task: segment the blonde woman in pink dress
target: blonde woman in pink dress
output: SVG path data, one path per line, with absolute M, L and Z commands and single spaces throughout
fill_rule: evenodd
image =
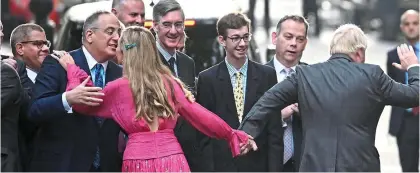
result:
M 196 128 L 208 136 L 227 140 L 230 145 L 233 157 L 243 154 L 252 149 L 257 150 L 256 146 L 251 137 L 242 131 L 234 130 L 216 115 L 191 100 L 191 93 L 186 90 L 181 82 L 172 75 L 170 71 L 160 60 L 156 47 L 154 37 L 148 29 L 141 27 L 133 26 L 125 29 L 121 36 L 117 50 L 117 60 L 123 63 L 123 77 L 108 83 L 102 91 L 103 97 L 88 98 L 91 102 L 96 102 L 98 106 L 73 105 L 73 110 L 87 115 L 94 115 L 105 118 L 111 118 L 119 124 L 128 134 L 128 140 L 124 154 L 122 172 L 189 172 L 190 170 L 173 130 L 175 126 L 178 116 L 182 116 Z M 94 86 L 86 72 L 75 65 L 72 57 L 67 53 L 60 58 L 55 57 L 66 70 L 68 80 L 67 91 L 77 87 Z

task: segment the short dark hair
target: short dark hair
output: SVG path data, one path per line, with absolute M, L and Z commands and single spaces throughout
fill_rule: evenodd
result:
M 222 16 L 217 22 L 217 29 L 218 35 L 225 37 L 227 36 L 227 29 L 238 29 L 246 25 L 251 33 L 251 26 L 250 28 L 251 23 L 250 19 L 248 17 L 241 13 L 229 13 L 229 14 Z
M 179 10 L 181 13 L 183 20 L 185 20 L 185 16 L 182 8 L 180 4 L 175 0 L 160 0 L 153 8 L 153 20 L 158 22 L 159 21 L 160 21 L 163 16 L 170 12 Z
M 276 33 L 279 34 L 281 30 L 281 27 L 282 23 L 288 20 L 292 20 L 296 22 L 303 23 L 305 26 L 305 36 L 309 35 L 308 34 L 309 25 L 307 21 L 303 16 L 299 15 L 285 15 L 285 16 L 281 18 L 277 24 L 276 29 Z
M 83 26 L 82 40 L 83 42 L 86 38 L 86 34 L 87 30 L 97 27 L 98 27 L 98 20 L 101 15 L 107 14 L 111 15 L 112 13 L 108 11 L 107 11 L 100 10 L 95 12 L 86 19 Z
M 31 32 L 34 31 L 44 32 L 45 33 L 44 29 L 40 26 L 36 24 L 30 23 L 25 23 L 27 24 L 22 24 L 18 26 L 12 31 L 10 39 L 10 45 L 14 56 L 17 56 L 16 48 L 16 44 L 17 44 L 24 41 L 29 41 L 26 39 L 29 39 Z

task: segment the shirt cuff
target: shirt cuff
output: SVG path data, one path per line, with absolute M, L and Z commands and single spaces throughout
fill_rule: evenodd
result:
M 64 109 L 68 112 L 66 113 L 73 113 L 72 110 L 72 109 L 68 103 L 66 97 L 66 93 L 65 91 L 62 95 L 62 101 Z
M 283 118 L 282 119 L 282 127 L 287 127 L 287 123 L 285 122 Z
M 407 71 L 412 67 L 417 67 L 415 66 L 419 67 L 420 65 L 420 64 L 412 64 L 414 65 L 410 65 L 407 69 Z

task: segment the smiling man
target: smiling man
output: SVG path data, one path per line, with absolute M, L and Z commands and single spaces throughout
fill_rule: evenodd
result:
M 33 96 L 34 102 L 31 107 L 29 115 L 30 119 L 39 123 L 39 130 L 36 138 L 34 142 L 34 154 L 30 166 L 29 171 L 40 172 L 86 172 L 91 171 L 116 172 L 121 171 L 122 158 L 119 156 L 117 143 L 120 127 L 112 119 L 103 119 L 91 116 L 84 116 L 72 111 L 71 106 L 74 104 L 83 104 L 77 97 L 81 91 L 76 88 L 69 91 L 65 91 L 67 83 L 67 73 L 57 61 L 49 55 L 45 59 L 36 79 Z M 82 47 L 69 53 L 74 59 L 76 65 L 90 75 L 95 86 L 103 88 L 109 82 L 114 80 L 122 76 L 122 69 L 110 60 L 116 56 L 116 49 L 121 30 L 118 19 L 112 13 L 105 11 L 98 11 L 87 18 L 83 26 Z M 98 91 L 91 87 L 86 87 L 86 91 Z
M 134 25 L 143 26 L 144 26 L 145 16 L 145 9 L 144 2 L 141 0 L 113 0 L 112 9 L 112 11 L 118 18 L 126 27 Z
M 247 58 L 247 53 L 252 35 L 250 30 L 251 26 L 251 21 L 244 15 L 240 13 L 230 13 L 221 17 L 217 23 L 218 41 L 224 47 L 226 54 L 225 60 L 199 74 L 197 85 L 197 102 L 206 108 L 219 116 L 229 124 L 232 128 L 237 129 L 243 118 L 258 99 L 270 88 L 277 83 L 275 70 L 269 67 L 252 61 Z M 280 116 L 272 118 L 272 124 L 267 126 L 266 133 L 256 140 L 259 150 L 248 154 L 239 158 L 232 158 L 228 144 L 224 141 L 218 140 L 208 139 L 209 142 L 204 142 L 203 150 L 207 158 L 206 162 L 209 166 L 206 171 L 227 172 L 268 172 L 266 171 L 280 172 L 282 166 L 283 150 L 282 129 Z
M 182 38 L 184 37 L 184 26 L 185 16 L 182 8 L 176 0 L 160 0 L 153 8 L 153 28 L 156 33 L 156 44 L 162 61 L 172 72 L 176 76 L 186 84 L 190 91 L 194 93 L 195 81 L 195 64 L 193 59 L 184 53 L 177 51 L 177 47 L 179 43 L 183 42 Z M 195 150 L 197 143 L 196 138 L 198 131 L 194 128 L 186 121 L 181 117 L 180 117 L 174 130 L 177 137 L 180 143 L 192 172 L 199 171 L 200 165 L 206 163 L 200 163 L 197 158 L 201 154 Z

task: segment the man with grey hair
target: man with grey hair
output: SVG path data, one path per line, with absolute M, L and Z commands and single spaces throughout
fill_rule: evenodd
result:
M 419 172 L 419 109 L 417 104 L 417 107 L 406 109 L 399 107 L 392 107 L 389 131 L 389 134 L 396 137 L 399 153 L 400 162 L 403 172 Z M 419 28 L 419 15 L 418 11 L 412 10 L 407 10 L 401 17 L 400 26 L 401 30 L 405 37 L 407 43 L 413 47 L 418 58 L 420 57 Z M 408 77 L 407 73 L 396 68 L 391 63 L 399 63 L 397 48 L 394 48 L 387 53 L 387 71 L 389 76 L 396 81 L 402 83 L 407 83 Z
M 144 26 L 145 16 L 145 8 L 143 0 L 113 0 L 112 6 L 112 10 L 111 10 L 126 27 L 133 25 Z
M 331 58 L 326 62 L 305 66 L 297 66 L 295 72 L 266 92 L 250 111 L 239 129 L 243 130 L 255 138 L 257 138 L 271 116 L 279 116 L 278 112 L 292 103 L 298 103 L 303 129 L 303 141 L 300 168 L 296 171 L 307 172 L 380 172 L 380 164 L 379 155 L 375 147 L 375 134 L 378 121 L 383 110 L 386 105 L 394 105 L 408 108 L 419 104 L 419 62 L 412 48 L 402 44 L 398 49 L 398 54 L 402 65 L 394 64 L 398 68 L 408 71 L 409 81 L 407 86 L 396 82 L 386 75 L 378 65 L 364 64 L 367 39 L 362 30 L 356 26 L 349 23 L 338 28 L 334 33 L 330 48 Z
M 122 69 L 110 60 L 116 56 L 117 46 L 121 31 L 120 24 L 117 18 L 111 12 L 103 11 L 99 11 L 94 13 L 86 19 L 83 27 L 82 44 L 80 48 L 69 53 L 74 59 L 76 65 L 92 76 L 92 80 L 96 87 L 88 87 L 80 86 L 68 91 L 65 91 L 67 83 L 67 74 L 65 69 L 50 55 L 46 57 L 40 71 L 37 76 L 33 94 L 34 102 L 31 107 L 29 115 L 30 119 L 39 123 L 39 130 L 34 143 L 34 154 L 31 162 L 29 171 L 40 172 L 86 172 L 90 171 L 117 172 L 121 171 L 121 167 L 122 159 L 118 152 L 118 135 L 121 129 L 112 119 L 103 119 L 92 116 L 83 115 L 72 111 L 71 106 L 75 104 L 94 106 L 99 104 L 92 98 L 99 95 L 100 88 L 104 87 L 107 83 L 116 79 L 122 76 Z M 60 56 L 59 53 L 55 52 L 56 56 Z
M 195 81 L 195 64 L 193 59 L 187 55 L 176 50 L 179 43 L 183 41 L 184 33 L 184 26 L 185 16 L 181 5 L 175 0 L 160 0 L 153 8 L 153 29 L 156 34 L 156 44 L 162 61 L 172 72 L 176 76 L 186 84 L 190 91 L 194 93 Z M 186 121 L 180 117 L 175 128 L 175 133 L 181 145 L 191 170 L 192 172 L 200 171 L 201 164 L 207 164 L 200 161 L 201 152 L 198 149 L 197 133 L 200 133 Z

